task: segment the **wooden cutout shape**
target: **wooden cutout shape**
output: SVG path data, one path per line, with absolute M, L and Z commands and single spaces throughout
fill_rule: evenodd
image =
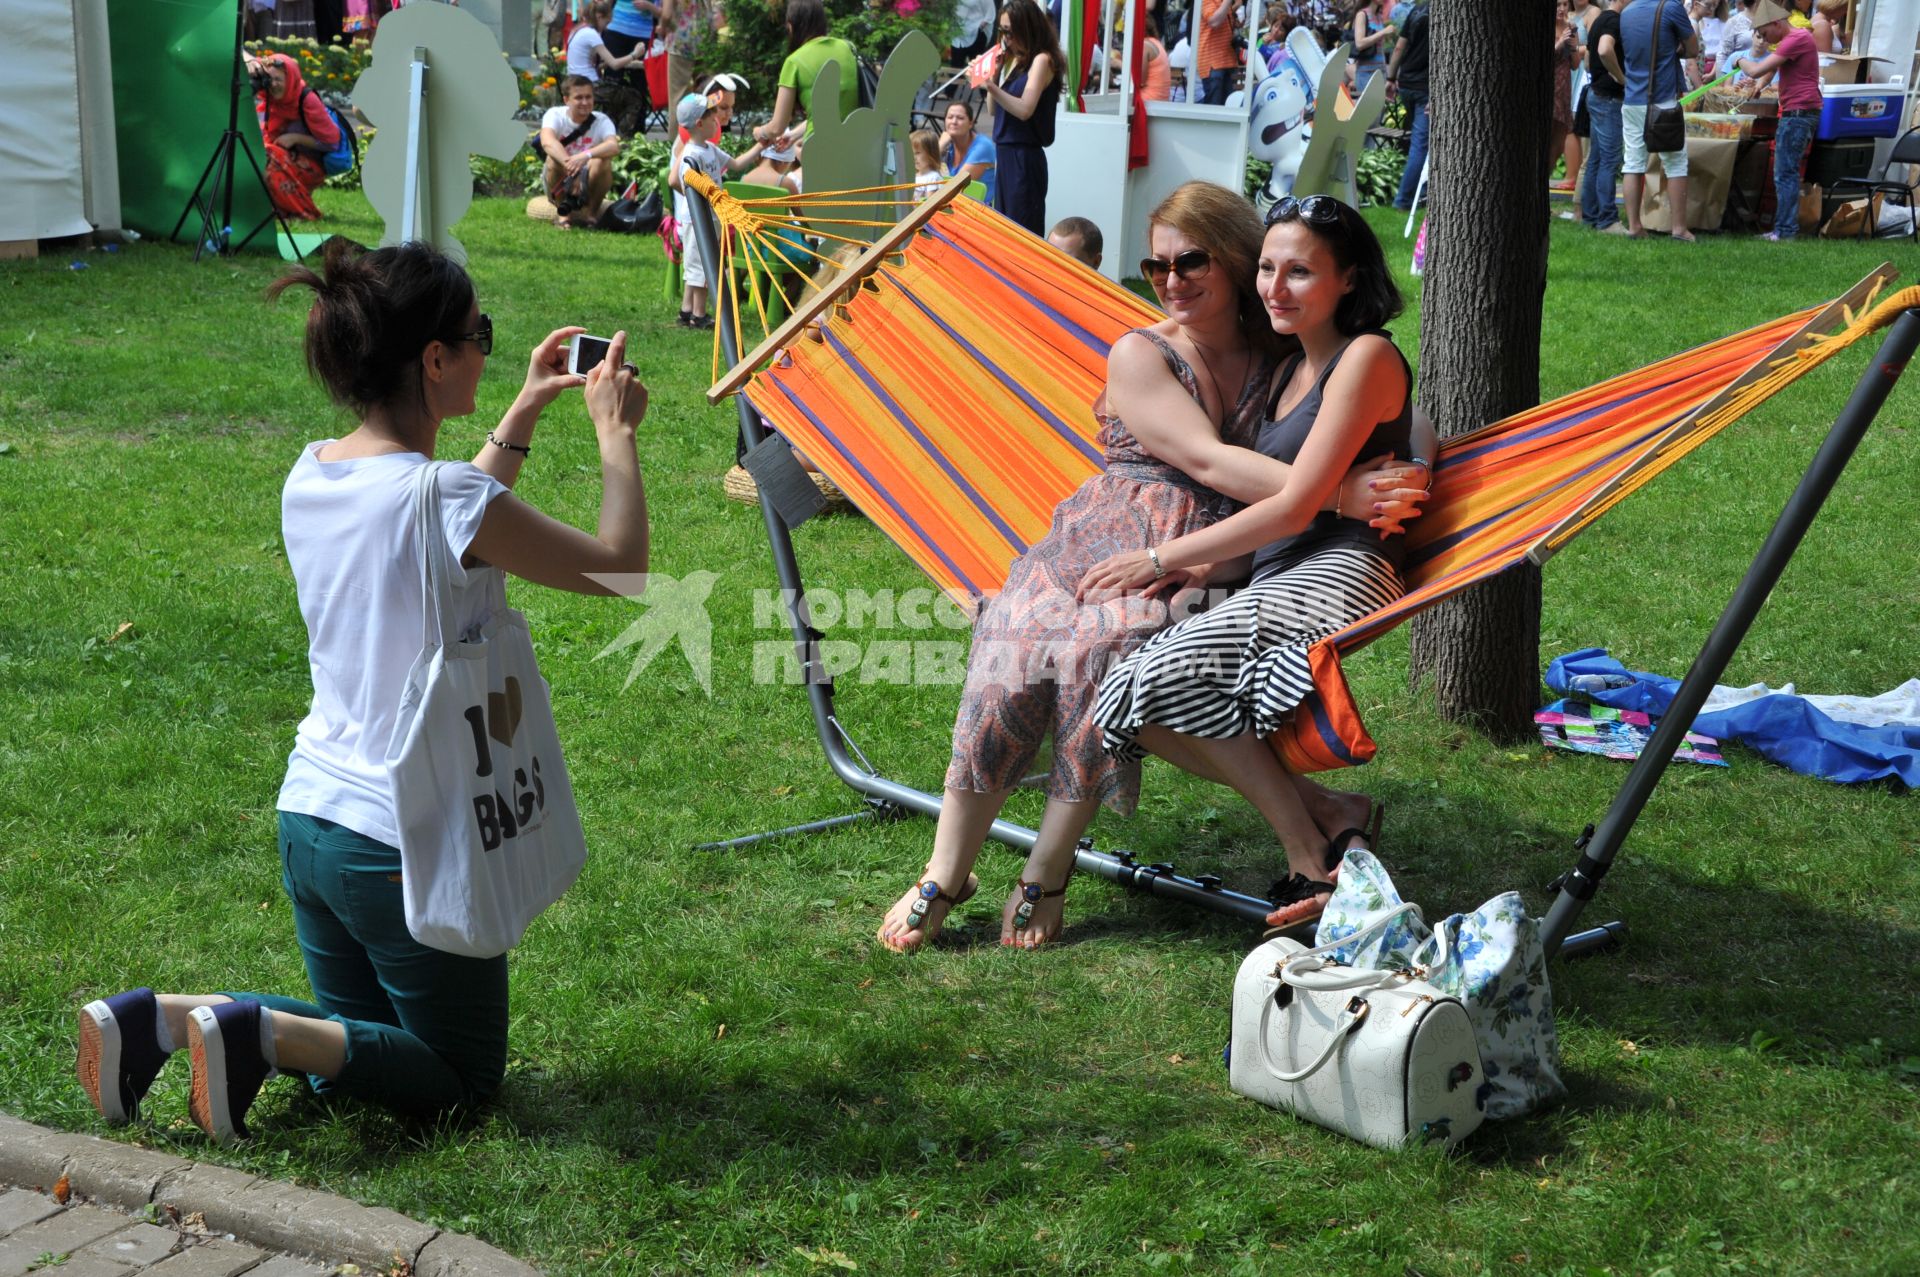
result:
M 838 74 L 858 74 L 858 68 L 840 68 L 835 61 L 822 68 L 809 98 L 813 131 L 806 143 L 802 161 L 806 191 L 846 191 L 893 184 L 912 184 L 916 172 L 910 150 L 911 113 L 918 90 L 939 68 L 940 54 L 926 34 L 912 29 L 901 39 L 885 63 L 875 94 L 875 106 L 858 108 L 843 119 L 839 116 Z M 880 194 L 870 206 L 837 207 L 836 214 L 858 221 L 886 223 L 878 226 L 858 226 L 811 218 L 814 229 L 869 242 L 905 215 L 912 202 L 910 191 L 903 198 Z
M 470 155 L 479 154 L 505 162 L 528 142 L 526 126 L 512 117 L 521 104 L 517 79 L 489 29 L 473 15 L 450 5 L 422 0 L 382 17 L 372 48 L 372 62 L 353 88 L 352 102 L 379 130 L 365 153 L 362 171 L 364 193 L 385 224 L 382 246 L 398 244 L 403 217 L 411 55 L 416 46 L 428 50 L 422 148 L 429 223 L 418 228 L 417 236 L 464 264 L 466 251 L 450 232 L 473 201 Z
M 1340 91 L 1352 46 L 1343 44 L 1327 61 L 1320 75 L 1310 141 L 1294 178 L 1292 193 L 1299 199 L 1311 194 L 1328 194 L 1357 209 L 1358 205 L 1357 158 L 1365 144 L 1368 130 L 1378 121 L 1385 105 L 1385 76 L 1375 74 L 1346 117 L 1339 113 Z

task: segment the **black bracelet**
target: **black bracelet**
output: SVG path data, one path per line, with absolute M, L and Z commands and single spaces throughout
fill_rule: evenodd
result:
M 517 453 L 524 457 L 530 456 L 530 446 L 511 443 L 499 439 L 493 430 L 489 430 L 487 437 L 488 442 L 499 448 Z

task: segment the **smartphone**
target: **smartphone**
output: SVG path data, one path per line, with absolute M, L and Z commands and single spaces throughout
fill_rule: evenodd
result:
M 574 375 L 584 375 L 604 360 L 610 348 L 611 340 L 582 334 L 576 336 L 571 344 L 567 368 L 568 373 Z

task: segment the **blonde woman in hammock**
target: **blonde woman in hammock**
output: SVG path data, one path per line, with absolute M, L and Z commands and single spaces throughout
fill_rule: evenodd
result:
M 1168 315 L 1165 321 L 1124 335 L 1111 347 L 1107 388 L 1095 406 L 1106 465 L 1057 508 L 1048 535 L 1014 562 L 1002 592 L 985 605 L 977 621 L 932 853 L 918 881 L 887 913 L 877 938 L 899 952 L 923 946 L 938 934 L 951 907 L 978 890 L 972 867 L 1011 790 L 1030 773 L 1043 741 L 1053 738 L 1048 800 L 1027 868 L 1002 911 L 1001 943 L 1030 949 L 1057 936 L 1073 849 L 1102 804 L 1131 815 L 1138 798 L 1139 763 L 1106 756 L 1090 713 L 1106 669 L 1177 619 L 1180 593 L 1209 585 L 1204 569 L 1171 575 L 1151 590 L 1082 606 L 1074 598 L 1081 576 L 1099 560 L 1203 529 L 1234 510 L 1283 489 L 1290 467 L 1252 451 L 1281 346 L 1253 288 L 1263 229 L 1250 203 L 1213 183 L 1190 182 L 1177 189 L 1150 216 L 1150 256 L 1140 264 Z M 1427 476 L 1404 465 L 1355 469 L 1338 488 L 1345 509 L 1375 508 L 1383 531 L 1416 514 Z M 1366 797 L 1331 793 L 1303 779 L 1303 797 L 1330 833 L 1365 823 Z

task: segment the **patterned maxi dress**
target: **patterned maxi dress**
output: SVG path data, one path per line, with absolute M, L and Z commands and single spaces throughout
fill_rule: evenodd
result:
M 1097 798 L 1123 815 L 1131 814 L 1138 799 L 1139 762 L 1108 757 L 1089 713 L 1105 670 L 1174 620 L 1168 598 L 1128 596 L 1097 606 L 1081 606 L 1074 597 L 1085 570 L 1115 553 L 1144 548 L 1207 526 L 1237 508 L 1236 503 L 1148 455 L 1118 417 L 1107 412 L 1104 397 L 1095 407 L 1106 466 L 1057 507 L 1049 533 L 1014 562 L 1002 592 L 985 604 L 976 623 L 945 786 L 964 792 L 1008 791 L 1026 776 L 1045 738 L 1055 741 L 1048 796 L 1070 802 Z M 1263 397 L 1274 367 L 1271 359 L 1256 355 L 1245 385 L 1220 428 L 1223 442 L 1251 449 L 1261 424 Z M 1190 396 L 1203 403 L 1195 371 L 1160 334 L 1142 329 Z

